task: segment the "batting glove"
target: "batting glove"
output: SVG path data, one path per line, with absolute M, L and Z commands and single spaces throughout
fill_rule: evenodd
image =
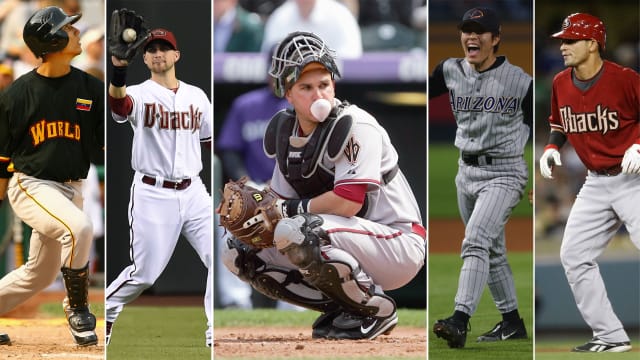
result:
M 626 150 L 622 162 L 622 173 L 629 174 L 640 174 L 640 144 L 633 144 Z
M 562 166 L 560 155 L 558 148 L 554 145 L 547 145 L 539 161 L 540 171 L 541 175 L 545 178 L 549 179 L 553 179 L 552 172 L 554 166 Z

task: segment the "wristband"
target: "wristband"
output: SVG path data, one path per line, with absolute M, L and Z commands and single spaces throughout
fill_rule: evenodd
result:
M 559 131 L 551 131 L 548 142 L 551 146 L 551 144 L 555 145 L 557 150 L 558 150 L 563 146 L 567 139 L 565 134 Z
M 113 68 L 111 80 L 111 84 L 116 87 L 124 87 L 126 84 L 127 66 L 113 66 Z
M 286 213 L 287 217 L 291 217 L 300 214 L 309 212 L 308 210 L 310 199 L 294 199 L 290 200 L 285 200 L 283 204 L 284 206 L 283 212 Z

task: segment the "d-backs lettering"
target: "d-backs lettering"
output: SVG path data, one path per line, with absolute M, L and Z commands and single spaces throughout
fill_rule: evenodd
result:
M 596 106 L 595 112 L 575 113 L 569 105 L 561 107 L 559 110 L 564 130 L 565 134 L 574 133 L 601 132 L 604 136 L 608 131 L 618 129 L 619 125 L 619 119 L 618 112 L 604 108 L 600 104 Z
M 29 131 L 32 138 L 32 143 L 34 147 L 39 145 L 48 139 L 59 138 L 64 138 L 77 141 L 80 141 L 81 133 L 80 124 L 73 124 L 68 121 L 62 120 L 48 121 L 43 119 L 30 126 Z
M 151 103 L 144 103 L 144 126 L 150 128 L 154 127 L 157 122 L 160 129 L 177 130 L 181 129 L 195 131 L 200 129 L 202 118 L 202 112 L 197 108 L 192 105 L 189 105 L 189 111 L 167 111 L 161 104 Z

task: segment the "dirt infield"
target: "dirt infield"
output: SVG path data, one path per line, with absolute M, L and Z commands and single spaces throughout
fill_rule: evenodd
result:
M 0 331 L 8 333 L 12 341 L 10 346 L 0 346 L 0 359 L 22 359 L 26 360 L 37 359 L 104 359 L 104 320 L 101 314 L 96 314 L 98 318 L 96 331 L 99 339 L 99 346 L 79 347 L 74 343 L 68 330 L 66 320 L 63 316 L 57 317 L 40 313 L 38 309 L 41 304 L 62 301 L 64 294 L 60 292 L 42 292 L 29 300 L 14 310 L 0 318 Z M 104 302 L 104 292 L 91 290 L 90 295 L 90 303 Z
M 429 253 L 444 253 L 459 252 L 464 234 L 464 227 L 462 221 L 458 219 L 435 219 L 429 221 Z M 533 221 L 529 218 L 511 218 L 508 222 L 505 229 L 506 233 L 507 249 L 510 251 L 532 251 L 533 247 Z
M 426 353 L 426 338 L 425 329 L 400 327 L 393 330 L 390 335 L 380 336 L 374 340 L 349 341 L 343 340 L 321 340 L 311 339 L 309 328 L 272 328 L 267 331 L 262 327 L 248 328 L 215 328 L 214 357 L 218 359 L 240 357 L 244 359 L 249 358 L 264 358 L 271 354 L 276 354 L 280 358 L 327 358 L 338 357 L 342 358 L 391 357 L 399 359 L 406 358 L 424 358 Z

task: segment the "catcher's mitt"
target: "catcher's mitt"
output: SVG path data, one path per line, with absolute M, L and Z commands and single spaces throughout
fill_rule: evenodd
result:
M 256 248 L 268 248 L 274 246 L 273 240 L 275 227 L 279 220 L 283 217 L 278 205 L 279 198 L 272 190 L 258 190 L 246 184 L 248 178 L 244 177 L 237 181 L 230 181 L 225 184 L 219 208 L 220 222 L 231 234 L 244 243 Z
M 150 31 L 144 25 L 144 19 L 133 11 L 124 8 L 122 9 L 117 9 L 112 12 L 108 40 L 110 53 L 118 59 L 130 62 L 139 51 L 150 35 Z M 131 42 L 125 42 L 122 37 L 123 31 L 128 28 L 135 30 L 136 34 L 135 40 Z

